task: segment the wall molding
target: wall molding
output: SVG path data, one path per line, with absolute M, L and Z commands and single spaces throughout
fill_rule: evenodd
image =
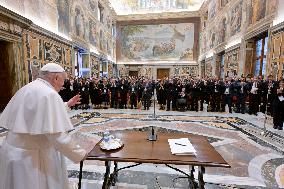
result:
M 60 43 L 64 43 L 63 44 L 71 47 L 72 46 L 72 42 L 67 39 L 64 38 L 58 35 L 57 34 L 43 28 L 35 24 L 32 24 L 30 28 L 27 30 L 29 31 L 40 35 L 44 37 L 48 37 L 50 39 Z
M 271 33 L 274 34 L 284 30 L 284 21 L 270 28 Z
M 16 22 L 19 26 L 23 28 L 27 28 L 30 27 L 33 22 L 30 20 L 10 10 L 0 5 L 0 17 L 4 18 L 6 20 L 10 23 L 12 23 Z
M 155 13 L 139 14 L 121 15 L 117 15 L 117 22 L 130 21 L 150 20 L 171 19 L 169 18 L 174 19 L 189 17 L 199 17 L 201 16 L 200 11 L 182 11 L 180 12 L 171 12 Z
M 227 53 L 231 51 L 236 50 L 238 47 L 239 49 L 241 44 L 240 43 L 235 45 L 234 45 L 229 48 L 225 50 L 225 53 Z
M 272 22 L 273 21 L 269 20 L 256 27 L 254 27 L 254 29 L 252 31 L 248 32 L 244 35 L 244 40 L 248 40 L 257 36 L 265 32 L 269 32 L 267 31 L 269 30 L 272 23 Z

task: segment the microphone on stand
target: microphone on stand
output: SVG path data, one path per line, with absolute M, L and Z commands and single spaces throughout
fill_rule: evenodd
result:
M 157 136 L 154 129 L 154 126 L 151 126 L 151 132 L 148 136 L 148 140 L 151 141 L 156 141 L 157 140 Z

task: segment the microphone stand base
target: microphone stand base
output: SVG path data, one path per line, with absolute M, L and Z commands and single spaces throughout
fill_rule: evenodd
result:
M 155 134 L 153 135 L 149 135 L 147 140 L 152 141 L 156 141 L 157 139 L 157 135 Z

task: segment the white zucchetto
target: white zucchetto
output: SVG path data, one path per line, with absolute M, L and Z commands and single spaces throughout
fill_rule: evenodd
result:
M 46 72 L 59 73 L 65 72 L 64 68 L 58 64 L 54 63 L 49 63 L 45 65 L 39 70 Z

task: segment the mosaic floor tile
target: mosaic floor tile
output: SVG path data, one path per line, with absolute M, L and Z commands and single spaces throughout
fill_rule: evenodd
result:
M 104 122 L 108 120 L 109 119 L 102 118 L 96 117 L 98 118 L 91 118 L 86 121 L 83 122 L 83 124 L 91 124 Z

